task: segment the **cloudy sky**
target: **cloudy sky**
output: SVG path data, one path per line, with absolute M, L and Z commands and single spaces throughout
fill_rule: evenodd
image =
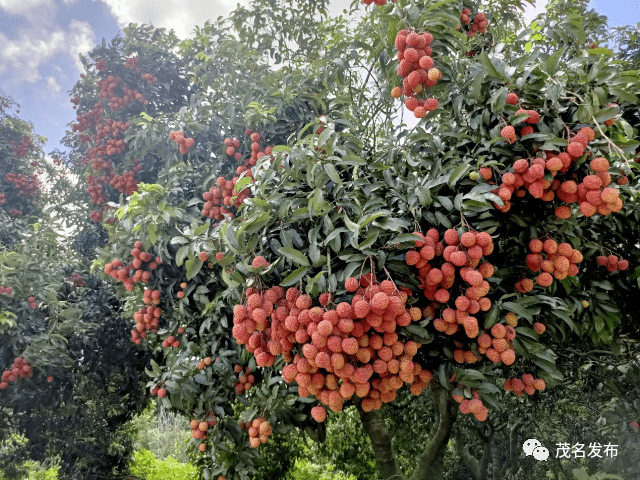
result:
M 227 15 L 237 3 L 248 4 L 248 0 L 134 0 L 0 0 L 0 90 L 20 104 L 20 117 L 34 123 L 37 134 L 47 136 L 46 153 L 58 147 L 67 124 L 76 118 L 67 94 L 83 71 L 78 54 L 85 54 L 104 38 L 109 41 L 130 22 L 152 24 L 158 27 L 173 28 L 180 39 L 189 37 L 195 25 L 202 25 L 206 19 Z M 601 13 L 609 17 L 611 25 L 635 24 L 640 22 L 640 0 L 592 0 L 591 5 Z M 332 1 L 331 12 L 338 15 L 349 4 L 349 0 Z M 536 12 L 543 11 L 547 0 L 538 0 L 538 7 L 527 12 L 529 18 L 533 18 Z

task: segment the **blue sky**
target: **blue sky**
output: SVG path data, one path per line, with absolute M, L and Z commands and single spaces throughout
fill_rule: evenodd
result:
M 109 41 L 130 22 L 153 24 L 159 27 L 174 28 L 179 38 L 188 38 L 195 25 L 202 25 L 206 19 L 228 14 L 238 2 L 234 0 L 119 0 L 0 0 L 0 90 L 20 104 L 19 117 L 33 122 L 37 134 L 48 137 L 45 152 L 61 147 L 59 141 L 63 137 L 67 124 L 75 120 L 75 113 L 69 100 L 69 92 L 83 70 L 77 54 L 87 54 L 104 37 Z M 591 0 L 591 6 L 608 17 L 612 26 L 639 23 L 640 19 L 640 0 Z M 331 12 L 338 13 L 349 4 L 349 0 L 342 0 L 332 4 Z M 538 0 L 537 12 L 543 9 L 547 0 Z M 528 15 L 534 16 L 533 8 Z M 247 0 L 240 0 L 245 5 Z

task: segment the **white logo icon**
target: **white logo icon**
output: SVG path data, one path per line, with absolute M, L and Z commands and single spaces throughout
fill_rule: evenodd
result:
M 523 445 L 523 449 L 526 455 L 528 456 L 532 455 L 534 451 L 537 447 L 541 447 L 541 443 L 536 439 L 528 439 Z
M 541 461 L 545 461 L 548 459 L 549 455 L 549 450 L 545 447 L 541 446 L 537 446 L 533 451 L 533 456 L 536 460 Z

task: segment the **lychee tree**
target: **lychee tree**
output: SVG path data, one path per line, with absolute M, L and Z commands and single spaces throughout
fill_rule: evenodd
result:
M 630 323 L 635 312 L 639 251 L 635 245 L 639 219 L 637 165 L 631 161 L 638 148 L 638 129 L 620 117 L 637 105 L 638 71 L 625 71 L 608 49 L 592 47 L 603 31 L 598 17 L 556 2 L 549 16 L 522 30 L 513 10 L 519 1 L 494 5 L 402 1 L 366 8 L 364 18 L 351 29 L 338 19 L 315 26 L 322 54 L 303 61 L 287 49 L 277 50 L 285 66 L 274 71 L 269 65 L 270 52 L 245 45 L 253 26 L 242 24 L 240 41 L 225 30 L 225 24 L 208 24 L 180 46 L 197 86 L 186 108 L 138 118 L 125 144 L 131 158 L 153 151 L 162 165 L 154 184 L 141 184 L 117 205 L 108 243 L 94 264 L 117 282 L 125 313 L 132 319 L 131 341 L 161 357 L 149 367 L 149 390 L 169 407 L 190 415 L 194 449 L 205 478 L 249 478 L 255 469 L 256 449 L 274 433 L 300 428 L 322 441 L 325 416 L 354 405 L 370 439 L 380 478 L 442 478 L 444 455 L 456 421 L 485 422 L 506 396 L 527 397 L 561 385 L 564 377 L 555 364 L 565 345 L 621 349 L 620 333 L 636 333 Z M 424 394 L 428 385 L 433 411 L 432 433 L 410 465 L 398 461 L 382 412 L 385 404 L 402 405 Z M 392 122 L 398 97 L 420 122 L 412 131 Z M 274 17 L 277 31 L 288 33 L 286 17 Z

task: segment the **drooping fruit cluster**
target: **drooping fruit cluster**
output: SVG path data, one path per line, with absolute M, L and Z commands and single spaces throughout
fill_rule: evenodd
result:
M 345 400 L 351 399 L 354 394 L 363 399 L 361 407 L 367 411 L 380 408 L 383 402 L 394 401 L 397 391 L 407 382 L 413 395 L 419 395 L 433 376 L 412 361 L 420 345 L 412 341 L 404 343 L 396 332 L 397 326 L 406 326 L 422 317 L 419 308 L 406 309 L 407 294 L 399 291 L 391 280 L 386 280 L 378 284 L 368 273 L 359 280 L 351 276 L 345 282 L 345 290 L 355 294 L 350 302 L 340 302 L 335 309 L 313 305 L 314 299 L 307 295 L 303 295 L 295 288 L 289 288 L 286 293 L 282 287 L 276 286 L 264 291 L 249 288 L 246 292 L 247 300 L 246 305 L 235 305 L 233 334 L 238 344 L 247 344 L 247 350 L 253 353 L 259 366 L 270 366 L 281 352 L 287 364 L 282 371 L 285 382 L 297 381 L 299 395 L 303 397 L 313 395 L 334 411 L 340 411 Z M 372 329 L 379 333 L 366 334 Z M 322 299 L 329 302 L 330 295 Z
M 269 145 L 263 149 L 260 144 L 261 137 L 259 133 L 246 129 L 245 134 L 249 135 L 252 142 L 250 145 L 251 151 L 251 155 L 248 163 L 252 166 L 256 165 L 258 159 L 266 155 L 268 156 L 271 155 L 274 147 L 273 145 Z M 271 162 L 273 162 L 275 158 L 271 157 Z M 244 167 L 247 167 L 246 163 Z
M 491 361 L 495 363 L 503 362 L 506 366 L 513 364 L 515 360 L 515 352 L 513 342 L 516 336 L 516 332 L 514 327 L 508 324 L 497 323 L 491 327 L 490 331 L 481 334 L 477 340 L 478 352 L 485 355 Z
M 269 437 L 273 432 L 272 426 L 270 424 L 265 418 L 261 417 L 253 420 L 248 430 L 249 431 L 250 443 L 253 448 L 257 448 L 262 444 L 266 443 Z
M 18 197 L 25 199 L 32 199 L 40 197 L 40 183 L 35 173 L 28 176 L 25 176 L 19 173 L 17 174 L 10 172 L 5 174 L 5 181 L 12 184 L 17 191 Z
M 473 414 L 478 421 L 485 421 L 488 416 L 488 409 L 482 402 L 480 399 L 480 395 L 478 391 L 472 389 L 471 392 L 473 396 L 473 399 L 468 399 L 461 395 L 452 395 L 453 399 L 460 404 L 459 407 L 460 412 L 464 414 Z
M 426 88 L 435 86 L 442 76 L 440 70 L 434 67 L 434 62 L 430 45 L 433 41 L 433 37 L 430 33 L 426 32 L 420 34 L 406 30 L 402 30 L 396 35 L 395 44 L 398 54 L 398 60 L 400 64 L 397 71 L 398 75 L 403 78 L 402 87 L 395 87 L 392 92 L 393 98 L 400 98 L 403 94 L 405 98 L 405 106 L 414 113 L 415 118 L 423 118 L 427 112 L 437 109 L 439 101 L 435 98 L 418 99 L 418 95 Z
M 617 256 L 612 254 L 608 256 L 601 255 L 597 257 L 597 263 L 602 266 L 606 267 L 609 272 L 622 271 L 627 270 L 629 266 L 629 261 L 627 260 L 621 259 Z
M 205 201 L 201 214 L 204 216 L 220 221 L 224 219 L 224 215 L 229 215 L 232 219 L 236 217 L 230 209 L 231 206 L 238 208 L 250 194 L 249 189 L 245 188 L 239 193 L 235 190 L 235 186 L 240 177 L 234 176 L 232 180 L 228 180 L 223 177 L 218 177 L 215 186 L 203 194 L 203 198 Z M 252 178 L 251 170 L 245 170 L 245 177 Z M 245 167 L 238 167 L 239 169 Z
M 23 213 L 22 210 L 21 210 L 13 208 L 7 211 L 8 215 L 14 217 L 18 217 L 22 216 Z
M 0 286 L 0 294 L 9 295 L 10 295 L 14 292 L 13 291 L 11 287 L 8 287 Z
M 170 140 L 175 141 L 179 146 L 179 150 L 181 154 L 187 154 L 189 150 L 194 144 L 195 140 L 192 138 L 186 138 L 184 133 L 181 131 L 172 131 L 169 136 Z
M 519 378 L 509 378 L 505 380 L 504 385 L 505 391 L 513 391 L 518 396 L 522 396 L 523 391 L 529 395 L 533 395 L 537 389 L 539 391 L 544 391 L 546 387 L 544 379 L 536 379 L 530 374 L 524 374 Z
M 418 268 L 419 287 L 427 299 L 443 304 L 448 303 L 451 297 L 450 292 L 456 280 L 456 272 L 459 268 L 459 277 L 469 285 L 464 294 L 455 299 L 457 312 L 452 310 L 454 317 L 452 319 L 447 311 L 446 320 L 433 321 L 437 329 L 451 335 L 457 331 L 459 326 L 465 318 L 481 311 L 488 311 L 491 307 L 491 302 L 486 296 L 489 291 L 489 283 L 485 280 L 493 275 L 493 266 L 487 262 L 480 265 L 481 258 L 492 253 L 494 247 L 492 239 L 488 233 L 468 231 L 461 235 L 454 229 L 447 230 L 444 235 L 444 242 L 440 241 L 437 229 L 430 229 L 425 236 L 419 232 L 413 232 L 422 238 L 422 241 L 416 241 L 416 247 L 405 254 L 405 262 Z
M 534 272 L 538 272 L 543 271 L 536 277 L 536 283 L 543 287 L 548 287 L 553 283 L 553 279 L 563 280 L 568 276 L 574 276 L 578 274 L 578 268 L 577 264 L 583 260 L 583 256 L 579 250 L 575 249 L 568 243 L 562 243 L 558 244 L 555 240 L 549 238 L 544 241 L 537 239 L 532 239 L 529 243 L 529 249 L 532 253 L 528 254 L 526 259 L 527 267 Z
M 87 285 L 85 280 L 84 279 L 81 274 L 75 272 L 71 275 L 70 279 L 74 284 L 74 286 L 79 287 L 83 287 Z
M 197 362 L 196 364 L 196 368 L 199 370 L 204 370 L 207 366 L 211 365 L 212 361 L 211 357 L 206 357 L 202 360 Z
M 27 298 L 30 308 L 35 309 L 33 310 L 37 309 L 37 304 L 35 298 L 36 297 L 31 296 Z
M 142 58 L 137 55 L 132 57 L 127 58 L 124 64 L 124 67 L 127 68 L 131 69 L 137 72 L 137 73 L 141 73 L 141 70 L 139 66 L 141 59 Z
M 186 282 L 182 282 L 180 285 L 181 290 L 177 292 L 177 298 L 181 299 L 182 298 L 185 296 L 185 289 L 187 288 L 187 284 Z
M 131 195 L 138 190 L 138 185 L 141 181 L 134 178 L 135 174 L 140 171 L 142 167 L 139 163 L 139 159 L 133 159 L 133 167 L 130 171 L 126 171 L 121 175 L 114 175 L 109 182 L 115 189 L 127 195 Z
M 12 149 L 15 158 L 21 158 L 27 155 L 30 151 L 34 149 L 33 141 L 30 135 L 25 135 L 20 138 L 18 144 L 12 141 L 8 142 Z
M 150 331 L 153 333 L 157 333 L 159 326 L 159 319 L 163 311 L 158 306 L 148 305 L 147 307 L 143 307 L 136 311 L 133 318 L 136 322 L 135 329 L 131 330 L 132 336 L 132 340 L 134 343 L 139 345 L 146 336 L 146 332 Z M 168 338 L 163 343 L 163 347 L 176 347 L 180 346 L 180 341 L 175 338 L 170 346 L 168 343 Z M 158 296 L 152 300 L 159 302 L 160 296 Z M 146 300 L 149 297 L 145 297 L 145 302 L 148 303 Z M 156 290 L 155 292 L 160 292 Z
M 0 385 L 0 389 L 4 389 L 7 388 L 9 382 L 15 382 L 19 378 L 25 377 L 30 378 L 33 376 L 33 372 L 32 368 L 23 357 L 17 357 L 9 368 L 2 373 Z
M 103 98 L 107 100 L 110 110 L 113 112 L 130 105 L 135 101 L 148 105 L 149 101 L 139 91 L 131 89 L 128 86 L 124 85 L 122 77 L 110 75 L 96 82 L 96 83 L 100 90 L 97 95 L 99 98 Z M 123 96 L 121 97 L 115 94 L 115 89 L 122 90 Z
M 5 202 L 6 204 L 6 197 L 4 193 L 0 193 L 0 205 L 4 204 Z
M 256 381 L 254 376 L 251 372 L 251 370 L 248 366 L 243 372 L 243 367 L 240 365 L 235 365 L 234 372 L 239 375 L 238 380 L 234 385 L 235 391 L 238 396 L 249 390 L 254 386 Z
M 468 38 L 472 38 L 478 33 L 485 33 L 487 29 L 489 23 L 484 13 L 478 13 L 473 16 L 473 24 L 471 17 L 471 10 L 465 7 L 460 13 L 460 20 L 463 24 L 468 26 L 471 22 L 471 25 L 467 33 Z
M 579 184 L 577 173 L 573 173 L 571 177 L 562 181 L 558 178 L 547 180 L 544 175 L 550 173 L 552 177 L 568 172 L 571 166 L 586 153 L 591 154 L 586 150 L 587 144 L 595 138 L 595 132 L 589 127 L 583 127 L 576 134 L 569 138 L 569 143 L 563 153 L 545 151 L 545 158 L 519 159 L 512 166 L 513 172 L 506 172 L 502 177 L 502 183 L 494 191 L 504 202 L 503 206 L 495 205 L 499 210 L 506 212 L 510 209 L 512 196 L 523 197 L 528 192 L 535 198 L 550 202 L 556 198 L 567 204 L 578 203 L 581 213 L 586 216 L 591 216 L 597 213 L 604 215 L 620 211 L 623 205 L 618 190 L 609 186 L 612 180 L 609 161 L 602 157 L 594 158 L 590 163 L 590 168 L 595 173 L 585 176 Z M 555 214 L 558 218 L 567 219 L 573 214 L 568 204 L 556 207 Z M 517 140 L 513 126 L 507 126 L 502 129 L 501 136 L 513 143 Z M 525 120 L 531 123 L 537 123 L 541 117 L 533 110 L 521 110 L 515 113 L 526 113 L 530 116 Z M 523 135 L 534 132 L 523 129 L 520 133 Z
M 133 291 L 134 284 L 140 282 L 145 283 L 150 279 L 151 271 L 156 269 L 162 262 L 159 256 L 154 257 L 150 252 L 144 252 L 142 242 L 136 241 L 130 254 L 135 258 L 128 265 L 124 265 L 120 259 L 116 259 L 111 262 L 106 264 L 104 268 L 104 272 L 117 280 L 123 282 L 127 291 Z M 144 263 L 148 263 L 148 271 L 142 270 Z M 130 275 L 133 270 L 133 276 Z
M 180 340 L 176 339 L 175 336 L 172 335 L 163 340 L 162 345 L 163 348 L 177 348 L 181 345 Z

